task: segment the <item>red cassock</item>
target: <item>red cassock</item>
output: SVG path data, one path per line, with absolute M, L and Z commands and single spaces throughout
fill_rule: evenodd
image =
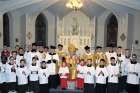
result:
M 67 78 L 61 78 L 60 81 L 61 85 L 60 83 L 61 89 L 66 88 L 67 88 Z
M 82 78 L 77 78 L 77 88 L 79 89 L 83 89 L 84 87 L 84 79 Z
M 66 89 L 68 85 L 67 84 L 68 78 L 62 78 L 60 75 L 60 83 L 61 89 L 65 89 L 64 88 Z M 67 77 L 68 77 L 68 74 L 64 75 Z

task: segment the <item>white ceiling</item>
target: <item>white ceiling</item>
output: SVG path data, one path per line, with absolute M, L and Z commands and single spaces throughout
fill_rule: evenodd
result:
M 71 10 L 65 7 L 66 0 L 0 0 L 0 13 L 3 13 L 16 10 L 19 11 L 24 14 L 25 13 L 34 13 L 40 11 L 40 12 L 46 9 L 47 9 L 54 14 L 59 16 L 63 16 L 70 12 Z M 90 17 L 95 16 L 101 15 L 100 14 L 107 9 L 113 12 L 124 13 L 128 13 L 133 14 L 137 11 L 140 11 L 140 0 L 84 0 L 84 7 L 80 10 Z

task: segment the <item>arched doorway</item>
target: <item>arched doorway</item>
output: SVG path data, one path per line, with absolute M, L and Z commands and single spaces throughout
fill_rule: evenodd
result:
M 6 12 L 3 16 L 3 46 L 5 46 L 9 47 L 10 45 L 10 34 L 9 27 L 10 29 L 9 25 L 10 27 L 9 22 L 9 17 L 7 13 Z
M 115 15 L 111 14 L 108 18 L 106 22 L 107 29 L 106 36 L 106 46 L 110 46 L 111 45 L 115 47 L 117 46 L 117 42 L 118 32 L 118 23 L 117 19 Z
M 46 33 L 48 29 L 47 25 L 48 26 L 47 20 L 43 14 L 39 14 L 37 17 L 35 24 L 35 39 L 36 43 L 37 43 L 41 44 L 46 45 L 47 40 L 45 39 L 47 39 L 46 34 Z

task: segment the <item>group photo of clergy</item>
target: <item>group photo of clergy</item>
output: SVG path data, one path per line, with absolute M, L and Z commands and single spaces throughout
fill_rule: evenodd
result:
M 91 52 L 91 48 L 87 44 L 84 48 L 83 54 L 77 55 L 77 49 L 74 44 L 69 44 L 68 49 L 68 53 L 63 49 L 63 45 L 59 44 L 56 46 L 50 45 L 52 46 L 44 46 L 40 44 L 34 43 L 31 45 L 29 45 L 27 49 L 19 46 L 20 45 L 15 46 L 15 49 L 11 50 L 6 47 L 4 47 L 1 53 L 0 72 L 0 93 L 51 93 L 50 90 L 53 89 L 59 89 L 63 91 L 70 90 L 79 90 L 83 93 L 140 93 L 139 89 L 140 81 L 140 63 L 137 59 L 137 55 L 130 50 L 132 49 L 124 49 L 122 46 L 114 47 L 111 45 L 105 49 L 100 46 L 96 47 L 94 52 Z

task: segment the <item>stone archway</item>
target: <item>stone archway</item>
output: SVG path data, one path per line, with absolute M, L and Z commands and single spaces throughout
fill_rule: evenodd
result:
M 117 46 L 118 32 L 118 22 L 117 17 L 113 14 L 111 14 L 107 17 L 105 25 L 106 27 L 106 31 L 105 36 L 106 34 L 105 38 L 106 42 L 106 47 L 107 47 L 111 45 L 115 47 Z
M 10 21 L 9 17 L 7 13 L 6 12 L 3 16 L 3 46 L 11 47 L 10 46 Z
M 47 38 L 46 33 L 47 31 L 48 33 L 48 22 L 45 16 L 44 17 L 44 13 L 43 15 L 42 13 L 38 15 L 35 22 L 35 41 L 36 43 L 40 43 L 44 45 L 46 45 Z

